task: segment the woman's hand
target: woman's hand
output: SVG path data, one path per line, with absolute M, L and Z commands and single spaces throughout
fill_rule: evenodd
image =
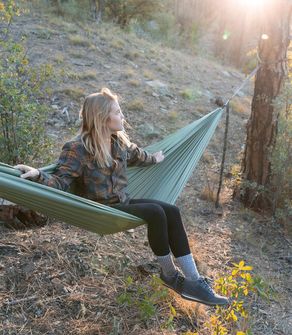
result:
M 23 172 L 20 177 L 25 179 L 29 178 L 33 180 L 39 179 L 38 178 L 40 174 L 39 170 L 29 166 L 20 164 L 13 167 Z
M 158 151 L 160 152 L 153 153 L 154 158 L 155 156 L 156 162 L 157 163 L 159 163 L 163 161 L 164 160 L 164 156 L 162 152 L 163 151 Z

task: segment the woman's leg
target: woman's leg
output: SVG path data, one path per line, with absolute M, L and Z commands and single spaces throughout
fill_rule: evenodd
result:
M 194 259 L 189 247 L 189 244 L 185 229 L 182 221 L 179 209 L 174 205 L 169 204 L 161 201 L 150 199 L 132 199 L 129 204 L 154 204 L 158 205 L 162 207 L 165 213 L 167 220 L 168 236 L 170 248 L 184 275 L 188 278 L 196 280 L 200 276 Z
M 161 266 L 162 270 L 165 275 L 172 276 L 176 274 L 177 270 L 173 262 L 170 252 L 168 234 L 167 218 L 163 209 L 159 204 L 151 203 L 131 203 L 127 205 L 120 204 L 112 206 L 120 210 L 134 215 L 146 221 L 147 223 L 148 240 L 151 248 L 153 252 L 157 257 L 158 262 Z
M 148 223 L 148 240 L 153 251 L 157 257 L 162 269 L 161 278 L 165 285 L 179 293 L 183 298 L 199 302 L 210 305 L 224 305 L 228 303 L 228 299 L 218 295 L 214 292 L 203 277 L 199 277 L 194 260 L 190 252 L 185 254 L 189 249 L 188 242 L 185 231 L 180 218 L 179 210 L 174 206 L 154 200 L 140 199 L 130 200 L 130 205 L 113 205 L 118 209 L 127 212 L 143 219 Z M 172 247 L 177 255 L 181 255 L 176 258 L 186 278 L 182 277 L 176 269 L 169 251 L 169 235 L 171 235 Z M 175 242 L 179 241 L 178 246 Z M 180 234 L 177 236 L 174 234 Z
M 146 204 L 142 203 L 136 203 L 138 204 L 132 204 L 126 205 L 120 204 L 118 205 L 114 205 L 114 207 L 120 210 L 136 216 L 146 221 L 148 225 L 148 238 L 150 246 L 155 255 L 159 256 L 169 254 L 169 246 L 167 226 L 167 219 L 165 214 L 163 210 L 159 205 L 150 203 Z
M 175 206 L 161 201 L 149 199 L 131 199 L 129 204 L 138 204 L 142 203 L 147 204 L 156 204 L 162 207 L 166 216 L 167 220 L 167 224 L 169 244 L 172 252 L 175 257 L 180 257 L 189 254 L 190 252 L 189 244 L 184 226 L 182 222 L 180 213 L 179 208 Z

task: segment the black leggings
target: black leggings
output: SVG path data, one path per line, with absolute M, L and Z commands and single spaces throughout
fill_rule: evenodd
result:
M 170 249 L 175 257 L 178 257 L 186 255 L 190 253 L 189 243 L 187 237 L 181 218 L 179 209 L 175 206 L 161 201 L 148 199 L 131 199 L 128 205 L 118 204 L 112 206 L 120 210 L 134 215 L 146 221 L 148 225 L 148 238 L 150 246 L 155 255 L 162 256 L 169 254 Z

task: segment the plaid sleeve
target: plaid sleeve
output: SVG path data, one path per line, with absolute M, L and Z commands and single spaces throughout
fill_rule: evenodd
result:
M 77 178 L 81 175 L 82 171 L 81 153 L 78 149 L 78 144 L 70 142 L 67 142 L 63 147 L 59 158 L 57 164 L 57 168 L 53 174 L 49 174 L 43 171 L 40 171 L 40 176 L 37 182 L 52 187 L 65 191 L 69 189 L 70 184 Z
M 130 166 L 148 166 L 156 163 L 156 160 L 154 156 L 146 151 L 140 148 L 136 145 L 136 144 L 132 143 L 131 144 L 127 149 L 127 165 Z

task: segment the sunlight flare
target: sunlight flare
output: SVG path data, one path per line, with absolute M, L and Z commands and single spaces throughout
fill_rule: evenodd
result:
M 264 2 L 264 0 L 236 0 L 236 1 L 240 6 L 245 7 L 257 7 L 263 4 Z

